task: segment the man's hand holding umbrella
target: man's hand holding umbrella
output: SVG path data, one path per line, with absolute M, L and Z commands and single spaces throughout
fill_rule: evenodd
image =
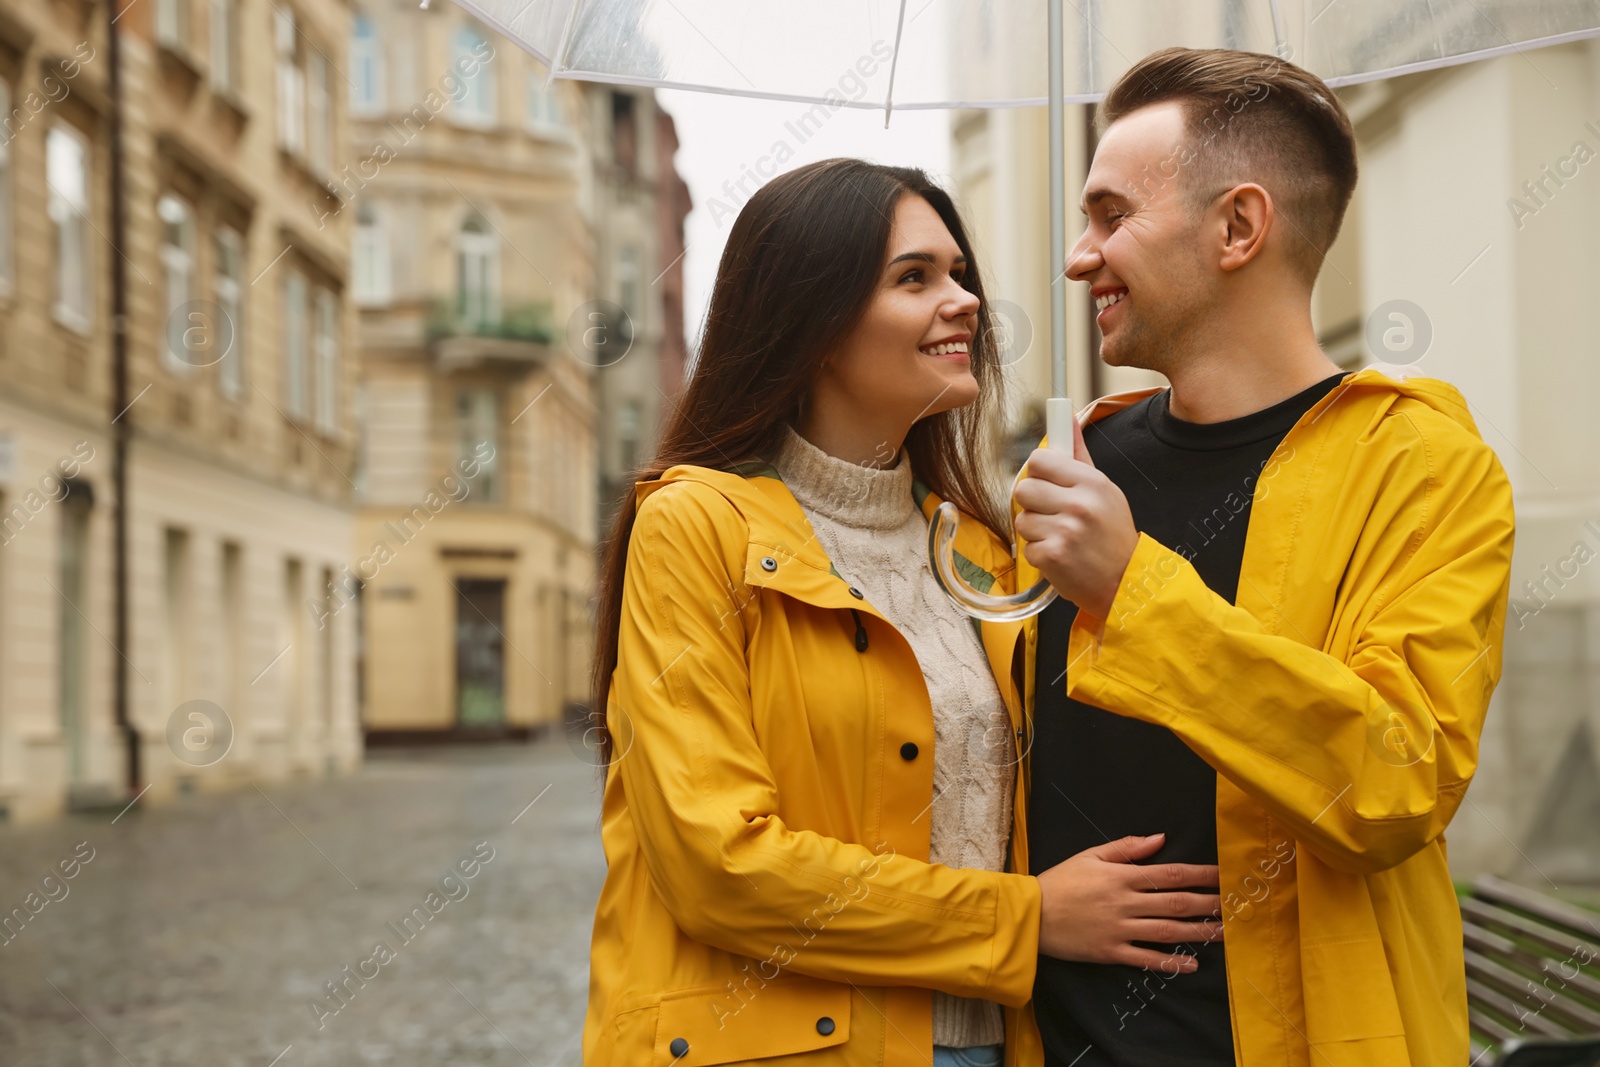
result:
M 1096 468 L 1085 444 L 1079 422 L 1072 419 L 1072 454 L 1044 447 L 1033 451 L 1027 462 L 1027 476 L 1017 484 L 1013 497 L 1023 510 L 1013 520 L 1016 533 L 1027 542 L 1023 555 L 1055 588 L 1059 595 L 1077 604 L 1079 609 L 1104 623 L 1139 537 L 1124 493 Z

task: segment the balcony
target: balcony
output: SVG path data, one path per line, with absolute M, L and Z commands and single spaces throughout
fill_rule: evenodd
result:
M 555 332 L 551 324 L 551 308 L 545 304 L 524 304 L 505 309 L 495 320 L 463 316 L 456 302 L 438 299 L 430 307 L 425 328 L 425 339 L 442 373 L 482 370 L 500 371 L 518 375 L 547 366 L 553 354 L 551 343 Z

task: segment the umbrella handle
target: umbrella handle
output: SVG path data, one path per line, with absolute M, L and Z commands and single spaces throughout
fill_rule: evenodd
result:
M 1057 597 L 1057 592 L 1043 578 L 1030 589 L 1011 595 L 994 595 L 974 589 L 961 575 L 955 563 L 954 542 L 960 521 L 958 509 L 954 503 L 947 501 L 940 504 L 931 520 L 929 528 L 929 554 L 934 576 L 941 588 L 964 613 L 984 621 L 1017 621 L 1035 616 Z M 1071 399 L 1063 397 L 1052 397 L 1047 400 L 1047 448 L 1071 455 L 1073 442 L 1072 421 L 1074 415 Z M 1026 471 L 1025 465 L 1013 481 L 1012 494 Z

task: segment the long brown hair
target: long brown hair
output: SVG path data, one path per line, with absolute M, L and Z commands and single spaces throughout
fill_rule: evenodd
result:
M 636 481 L 654 480 L 672 466 L 693 465 L 723 470 L 750 459 L 775 455 L 789 426 L 798 425 L 800 404 L 810 393 L 823 359 L 857 327 L 873 298 L 886 253 L 893 213 L 902 196 L 920 196 L 937 212 L 968 261 L 961 285 L 980 299 L 978 330 L 970 345 L 970 367 L 979 385 L 979 398 L 970 405 L 924 417 L 911 427 L 904 444 L 919 480 L 1009 543 L 1009 524 L 983 473 L 995 451 L 1003 378 L 993 340 L 977 259 L 951 198 L 919 169 L 886 166 L 850 158 L 834 158 L 803 166 L 772 179 L 745 204 L 732 227 L 716 276 L 700 347 L 686 388 L 667 419 L 655 458 L 635 474 Z M 597 581 L 597 631 L 592 673 L 591 725 L 599 733 L 602 775 L 610 762 L 613 744 L 604 719 L 610 683 L 617 664 L 624 568 L 635 512 L 632 484 L 620 502 L 603 554 Z

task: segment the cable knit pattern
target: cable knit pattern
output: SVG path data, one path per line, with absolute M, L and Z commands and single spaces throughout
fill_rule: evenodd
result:
M 927 523 L 912 496 L 913 470 L 903 448 L 895 467 L 882 469 L 860 465 L 828 455 L 790 428 L 774 466 L 802 508 L 835 568 L 893 623 L 915 652 L 931 699 L 935 729 L 934 792 L 930 818 L 931 861 L 953 867 L 1003 871 L 1011 825 L 1015 754 L 1008 716 L 975 629 L 938 586 L 927 559 Z M 963 1048 L 1003 1042 L 1005 1024 L 999 1003 L 933 992 L 933 1043 Z

